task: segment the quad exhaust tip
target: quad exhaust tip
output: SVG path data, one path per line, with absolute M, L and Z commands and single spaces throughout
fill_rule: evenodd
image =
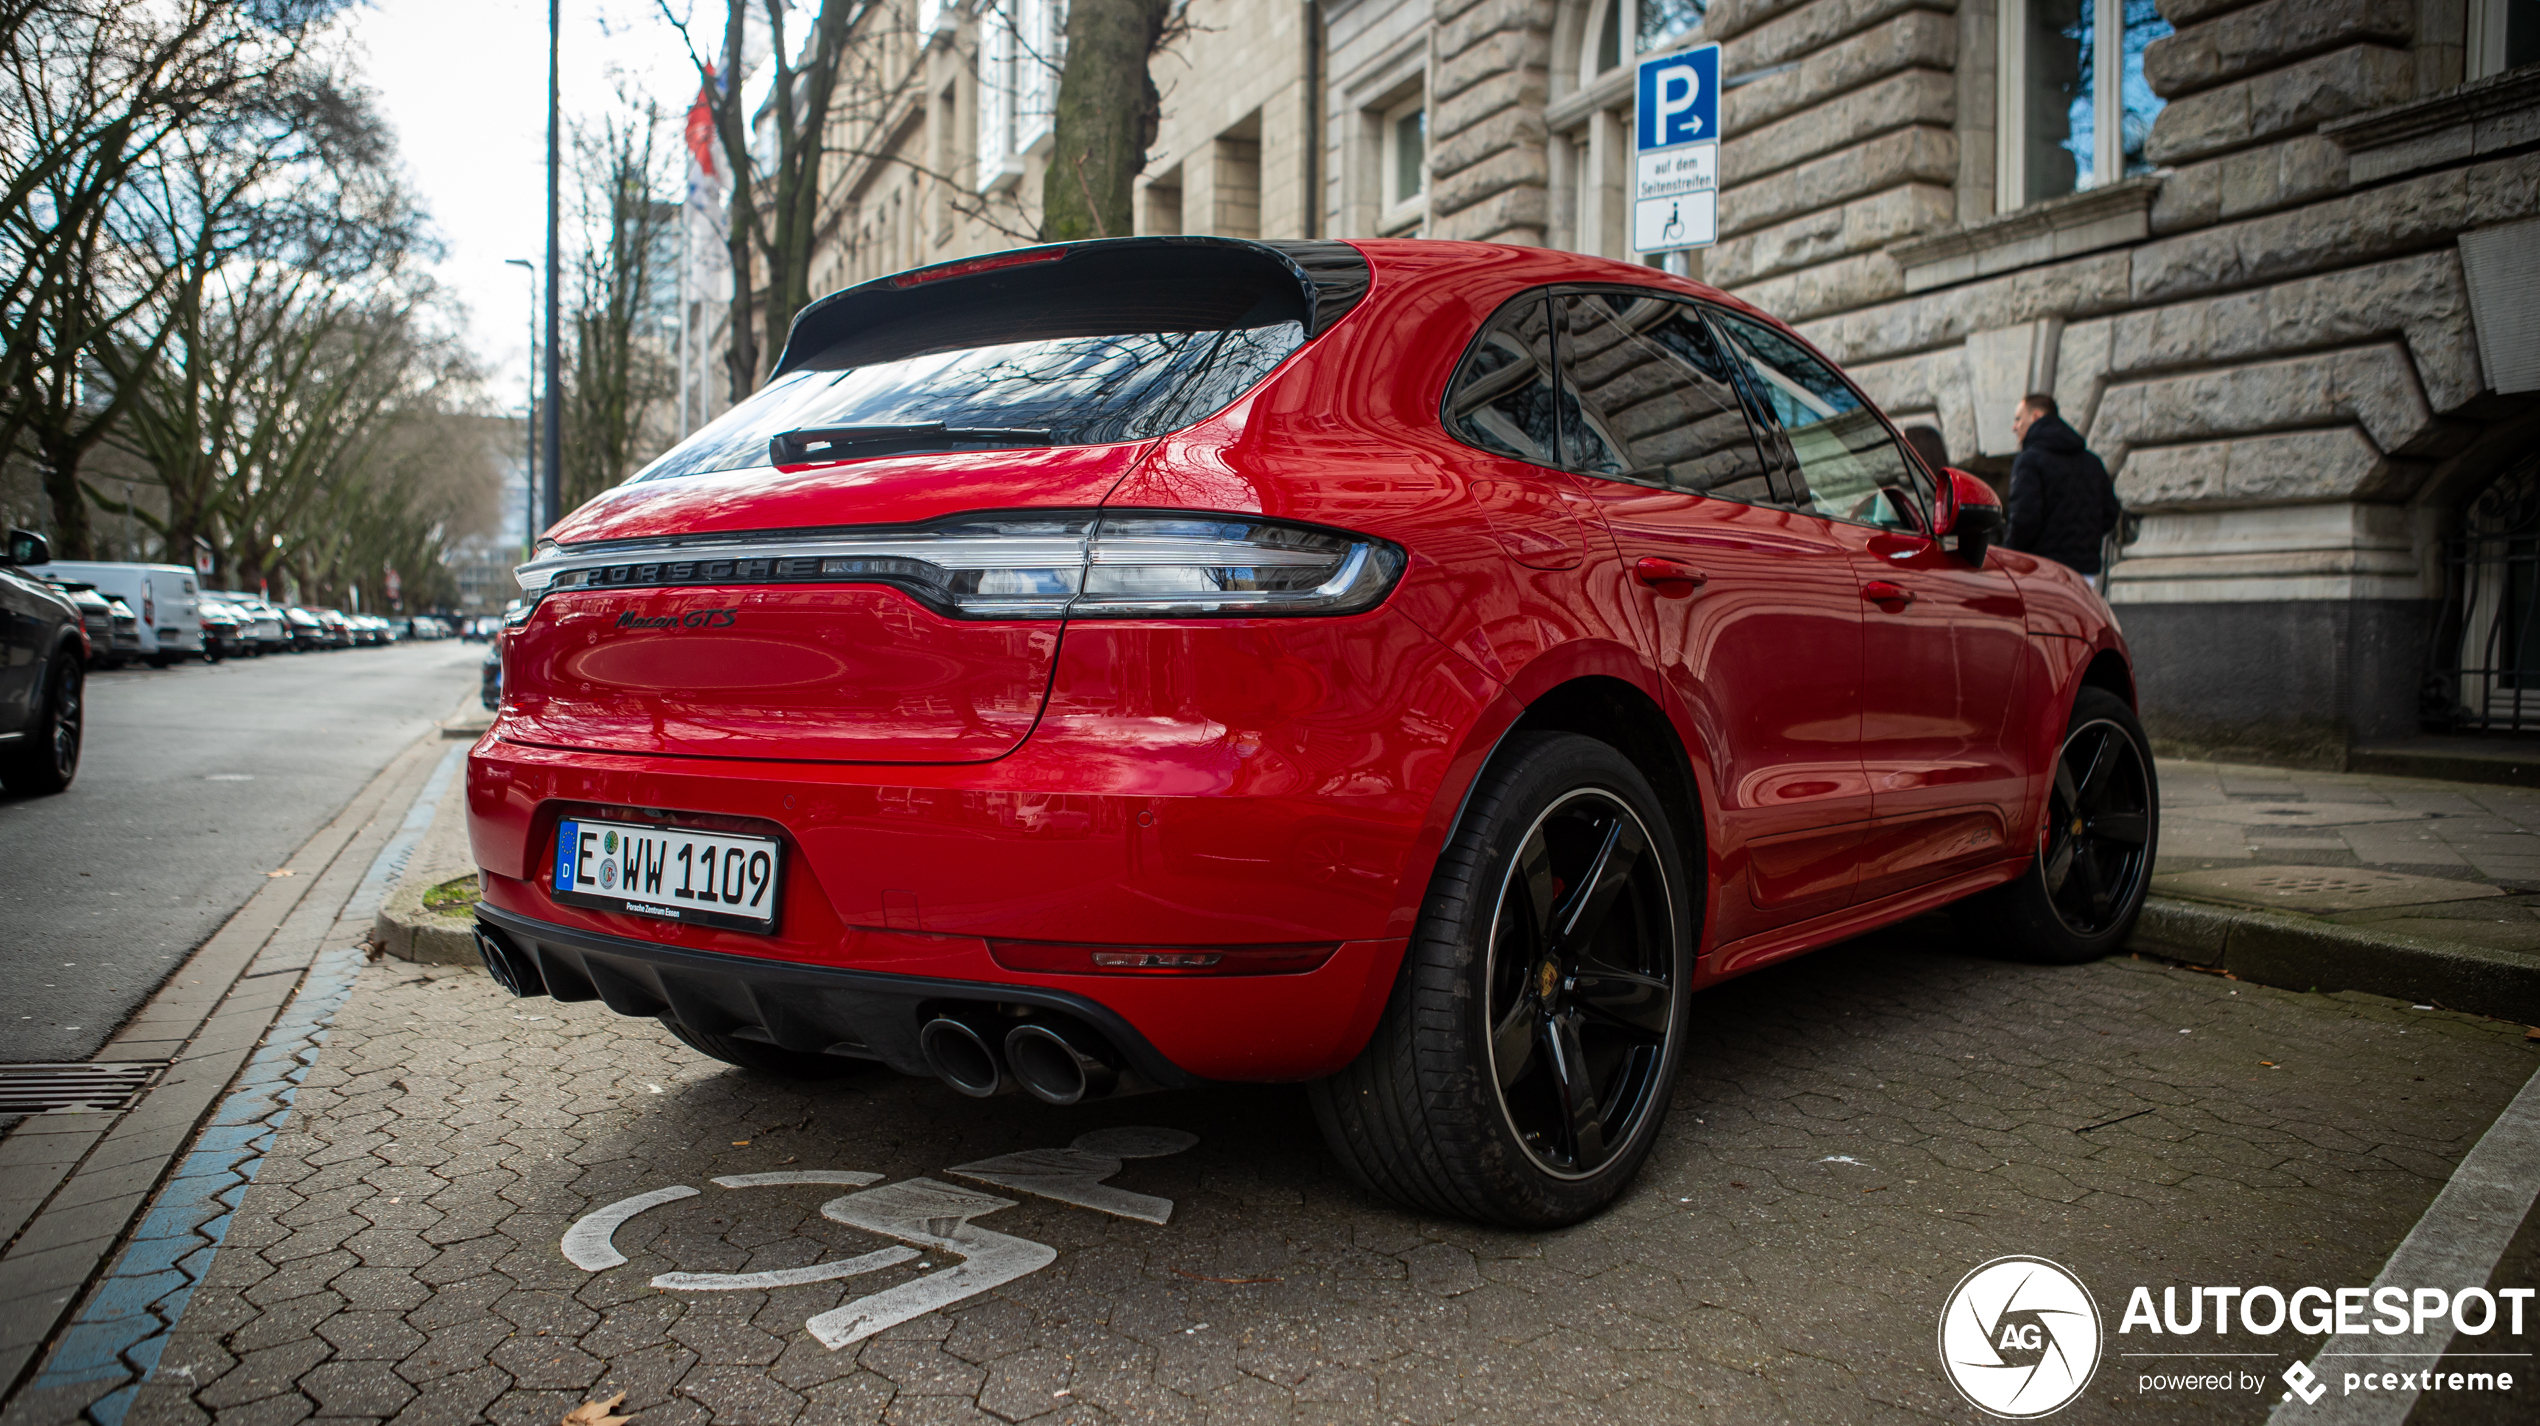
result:
M 1009 1030 L 1004 1043 L 1006 1060 L 1023 1089 L 1047 1103 L 1064 1106 L 1102 1098 L 1117 1088 L 1119 1075 L 1108 1059 L 1110 1047 L 1095 1032 L 1067 1022 L 1032 1021 Z
M 937 1016 L 919 1030 L 919 1046 L 926 1064 L 943 1082 L 964 1095 L 980 1098 L 992 1097 L 1007 1088 L 1003 1064 L 989 1042 L 973 1026 L 948 1016 Z

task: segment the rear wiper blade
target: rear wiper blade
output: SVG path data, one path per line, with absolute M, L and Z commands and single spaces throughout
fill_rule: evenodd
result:
M 1049 429 L 951 426 L 939 421 L 830 427 L 809 427 L 781 432 L 770 439 L 771 462 L 780 466 L 843 457 L 852 447 L 879 444 L 908 445 L 985 442 L 1030 445 L 1049 445 L 1053 433 Z

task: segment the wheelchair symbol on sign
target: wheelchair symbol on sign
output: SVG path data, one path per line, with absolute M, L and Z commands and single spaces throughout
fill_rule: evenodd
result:
M 1681 215 L 1680 201 L 1671 201 L 1670 216 L 1661 231 L 1661 242 L 1677 240 L 1685 236 L 1686 228 Z
M 883 1175 L 860 1171 L 806 1170 L 723 1176 L 709 1181 L 724 1190 L 808 1184 L 847 1188 L 820 1208 L 823 1217 L 910 1244 L 802 1267 L 743 1273 L 663 1273 L 652 1278 L 652 1287 L 677 1291 L 761 1290 L 856 1277 L 917 1259 L 920 1248 L 961 1258 L 952 1267 L 849 1301 L 805 1321 L 812 1336 L 833 1350 L 1033 1273 L 1056 1261 L 1056 1247 L 976 1227 L 971 1220 L 1014 1206 L 1016 1201 L 922 1177 L 873 1187 Z M 1080 1136 L 1067 1148 L 1017 1152 L 952 1167 L 953 1175 L 1139 1221 L 1164 1225 L 1173 1209 L 1172 1200 L 1117 1189 L 1106 1182 L 1129 1159 L 1167 1156 L 1196 1146 L 1197 1136 L 1173 1129 L 1138 1127 L 1096 1131 Z M 631 1196 L 586 1214 L 563 1234 L 562 1256 L 587 1272 L 606 1271 L 629 1261 L 614 1246 L 615 1231 L 650 1208 L 699 1195 L 700 1190 L 682 1183 Z

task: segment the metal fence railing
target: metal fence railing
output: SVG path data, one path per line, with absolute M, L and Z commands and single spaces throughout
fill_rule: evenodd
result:
M 2462 529 L 2443 543 L 2445 591 L 2429 647 L 2429 669 L 2422 700 L 2425 723 L 2435 729 L 2540 731 L 2540 454 L 2520 460 L 2475 498 L 2464 512 Z

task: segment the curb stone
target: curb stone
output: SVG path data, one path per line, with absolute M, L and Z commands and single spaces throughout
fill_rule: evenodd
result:
M 414 963 L 459 966 L 476 966 L 480 963 L 473 939 L 473 917 L 452 917 L 425 909 L 421 901 L 431 886 L 409 882 L 400 884 L 382 906 L 374 922 L 373 941 L 384 954 Z
M 452 915 L 425 909 L 424 896 L 436 886 L 477 871 L 466 833 L 464 777 L 456 778 L 433 808 L 430 821 L 373 920 L 371 941 L 386 955 L 414 963 L 479 968 L 480 962 L 474 941 L 472 912 Z M 479 732 L 491 715 L 472 710 L 441 725 L 444 738 L 476 737 L 458 726 L 473 722 Z
M 2540 1024 L 2540 957 L 2258 909 L 2218 906 L 2169 897 L 2149 896 L 2128 947 L 2227 971 L 2242 979 L 2295 990 L 2363 991 L 2529 1024 Z

